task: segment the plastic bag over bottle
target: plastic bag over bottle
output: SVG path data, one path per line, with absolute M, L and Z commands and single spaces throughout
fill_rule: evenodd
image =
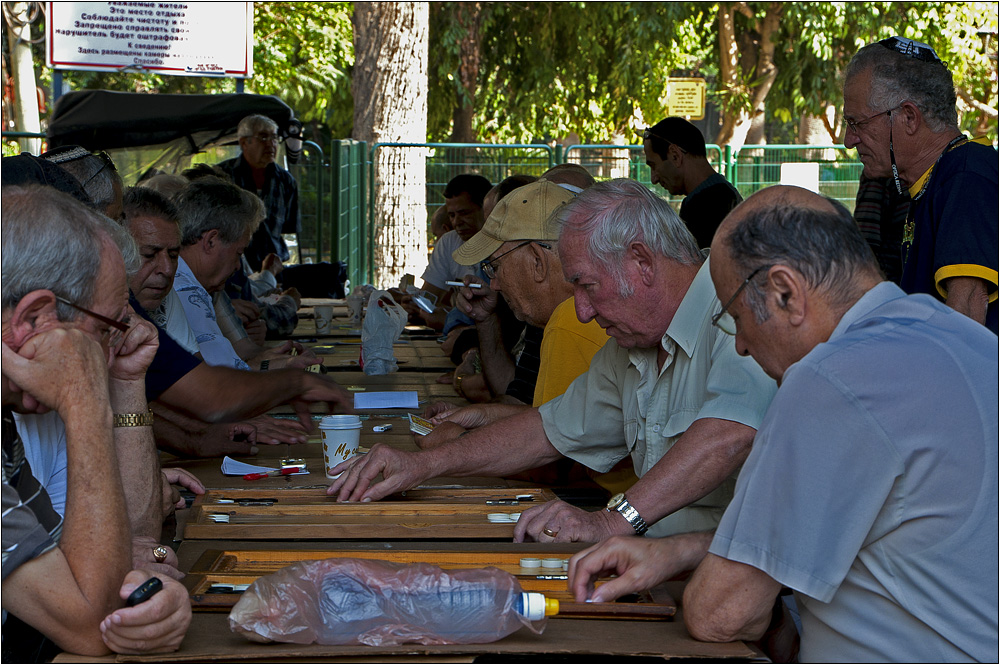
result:
M 366 375 L 382 375 L 397 371 L 398 367 L 393 351 L 393 345 L 399 338 L 407 322 L 408 316 L 405 310 L 397 304 L 387 291 L 375 290 L 369 296 L 367 311 L 362 324 L 362 349 L 363 369 Z
M 497 641 L 525 626 L 537 634 L 543 631 L 545 620 L 531 622 L 519 613 L 523 593 L 515 577 L 496 568 L 445 570 L 427 563 L 405 564 L 374 560 L 338 558 L 297 563 L 255 581 L 244 593 L 229 615 L 230 629 L 256 642 L 278 641 L 302 644 L 391 646 L 405 644 L 476 644 Z

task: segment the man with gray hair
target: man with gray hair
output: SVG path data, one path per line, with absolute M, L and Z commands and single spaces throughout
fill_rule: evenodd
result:
M 267 215 L 264 221 L 255 233 L 246 250 L 246 257 L 253 271 L 261 271 L 264 258 L 273 252 L 284 262 L 291 257 L 282 234 L 298 234 L 300 230 L 297 184 L 289 172 L 274 163 L 280 139 L 278 124 L 262 114 L 244 117 L 238 125 L 238 133 L 241 156 L 221 162 L 217 165 L 231 176 L 236 185 L 257 195 L 264 203 Z
M 967 139 L 958 128 L 955 90 L 950 72 L 931 47 L 899 36 L 862 47 L 847 66 L 844 88 L 845 147 L 856 147 L 867 178 L 891 178 L 899 194 L 907 187 L 912 201 L 903 234 L 903 269 L 900 285 L 907 293 L 928 293 L 997 333 L 998 257 L 998 157 L 987 138 Z
M 3 458 L 3 607 L 6 612 L 3 645 L 5 662 L 40 657 L 41 651 L 26 651 L 32 628 L 64 650 L 87 655 L 176 650 L 190 621 L 190 605 L 184 587 L 163 575 L 163 591 L 141 607 L 122 608 L 125 597 L 150 577 L 150 565 L 167 559 L 167 548 L 145 547 L 148 559 L 133 568 L 135 538 L 159 531 L 162 519 L 158 461 L 149 430 L 151 419 L 145 399 L 144 373 L 157 348 L 155 328 L 131 317 L 125 268 L 137 262 L 134 244 L 121 227 L 50 187 L 4 187 L 3 196 L 2 356 Z M 13 421 L 13 410 L 23 413 L 56 412 L 65 425 L 68 474 L 64 520 L 31 468 Z
M 714 319 L 739 353 L 750 356 L 781 383 L 741 471 L 733 499 L 715 533 L 693 533 L 642 542 L 613 539 L 575 555 L 569 565 L 570 587 L 578 601 L 604 602 L 643 589 L 697 567 L 683 594 L 684 620 L 693 638 L 708 641 L 757 640 L 781 608 L 781 587 L 792 588 L 802 627 L 800 657 L 776 662 L 986 662 L 997 661 L 998 346 L 991 332 L 926 295 L 908 295 L 885 279 L 849 212 L 840 204 L 800 188 L 776 186 L 754 194 L 727 217 L 713 239 L 711 274 L 717 294 L 726 304 Z M 595 589 L 592 581 L 610 571 L 619 577 Z
M 657 535 L 713 528 L 732 496 L 733 478 L 749 451 L 754 434 L 776 388 L 753 361 L 739 356 L 728 337 L 711 324 L 721 307 L 712 288 L 708 265 L 688 230 L 666 202 L 635 181 L 621 179 L 592 186 L 561 209 L 558 250 L 564 276 L 572 284 L 577 316 L 582 323 L 595 319 L 613 339 L 592 358 L 589 371 L 577 378 L 564 394 L 535 409 L 501 420 L 433 449 L 411 454 L 378 444 L 362 459 L 346 462 L 332 472 L 345 471 L 329 489 L 341 500 L 376 500 L 435 476 L 507 475 L 567 456 L 603 473 L 630 454 L 639 480 L 627 493 L 615 494 L 605 511 L 589 513 L 557 500 L 523 512 L 515 530 L 515 540 L 596 542 L 617 534 L 628 535 Z M 372 485 L 379 472 L 384 481 Z

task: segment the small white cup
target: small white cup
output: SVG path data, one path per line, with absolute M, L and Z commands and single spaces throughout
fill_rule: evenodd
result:
M 314 307 L 314 318 L 317 335 L 329 335 L 331 331 L 333 312 L 333 306 L 329 305 L 319 305 Z
M 361 420 L 357 415 L 330 415 L 323 418 L 319 425 L 323 445 L 324 467 L 326 476 L 331 479 L 336 479 L 341 474 L 331 475 L 330 469 L 358 454 Z
M 351 325 L 357 327 L 361 325 L 364 305 L 367 299 L 365 296 L 352 296 L 347 296 L 347 302 L 349 310 Z

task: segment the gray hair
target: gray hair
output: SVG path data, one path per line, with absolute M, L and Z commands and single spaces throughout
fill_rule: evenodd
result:
M 628 179 L 615 179 L 599 183 L 586 189 L 556 213 L 562 242 L 565 233 L 582 233 L 586 238 L 589 257 L 615 278 L 621 297 L 629 297 L 634 290 L 624 277 L 624 259 L 629 245 L 633 242 L 642 242 L 654 252 L 684 265 L 700 265 L 704 259 L 692 235 L 666 200 L 662 199 L 639 182 Z
M 127 273 L 132 274 L 140 267 L 139 253 L 134 240 L 120 225 L 65 194 L 46 186 L 5 186 L 2 191 L 3 210 L 2 229 L 2 306 L 5 310 L 16 306 L 19 301 L 34 290 L 50 290 L 58 296 L 85 307 L 93 303 L 95 295 L 94 289 L 101 265 L 102 250 L 105 242 L 109 239 L 121 250 Z M 61 320 L 74 320 L 80 312 L 59 302 L 57 312 Z
M 278 124 L 266 116 L 258 114 L 253 114 L 242 119 L 238 125 L 237 132 L 239 138 L 245 138 L 253 136 L 261 130 L 266 128 L 278 134 Z
M 860 275 L 880 274 L 879 267 L 872 251 L 860 232 L 850 212 L 836 200 L 826 198 L 835 210 L 822 210 L 783 203 L 773 206 L 758 206 L 743 216 L 723 241 L 739 274 L 749 275 L 762 266 L 785 265 L 802 274 L 809 287 L 826 293 L 834 307 L 852 304 L 861 294 L 855 280 Z M 767 270 L 763 268 L 744 290 L 743 299 L 759 324 L 769 317 L 765 294 L 759 283 L 763 281 Z
M 207 176 L 193 182 L 179 194 L 175 202 L 179 211 L 183 246 L 195 244 L 205 233 L 213 229 L 218 230 L 220 239 L 223 243 L 231 245 L 248 240 L 265 216 L 265 210 L 262 202 L 257 196 L 233 184 L 225 182 L 218 178 Z
M 114 203 L 124 188 L 123 181 L 111 159 L 106 153 L 94 154 L 79 146 L 68 146 L 64 148 L 57 148 L 43 154 L 42 158 L 58 165 L 75 177 L 100 211 L 105 211 Z
M 919 108 L 929 129 L 937 133 L 958 128 L 957 100 L 951 72 L 940 62 L 925 62 L 913 57 L 909 57 L 879 43 L 874 43 L 861 48 L 850 61 L 845 74 L 845 82 L 866 71 L 871 71 L 871 83 L 868 101 L 869 108 L 874 111 L 894 109 L 906 101 L 910 101 Z

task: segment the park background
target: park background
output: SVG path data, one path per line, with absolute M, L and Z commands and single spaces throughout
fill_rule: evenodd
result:
M 855 152 L 843 150 L 842 74 L 851 56 L 864 44 L 898 34 L 933 46 L 955 77 L 961 130 L 997 142 L 997 2 L 669 2 L 438 2 L 423 3 L 253 2 L 254 75 L 243 82 L 244 92 L 276 95 L 303 121 L 306 147 L 299 163 L 290 167 L 301 185 L 303 225 L 298 254 L 303 261 L 346 260 L 353 283 L 393 284 L 406 272 L 421 274 L 428 252 L 427 215 L 442 203 L 443 185 L 457 172 L 479 172 L 496 182 L 513 173 L 538 174 L 563 160 L 582 164 L 598 178 L 631 177 L 649 183 L 641 149 L 641 130 L 666 116 L 668 77 L 701 77 L 708 83 L 705 118 L 695 121 L 710 144 L 709 159 L 746 195 L 782 179 L 782 164 L 814 164 L 820 192 L 852 205 L 860 171 Z M 33 131 L 24 118 L 26 89 L 36 93 L 39 108 L 34 131 L 44 132 L 53 97 L 53 72 L 44 66 L 45 3 L 4 3 L 4 131 Z M 62 90 L 102 89 L 156 94 L 237 92 L 234 79 L 63 71 Z M 113 155 L 130 185 L 150 155 Z M 214 162 L 237 153 L 234 149 L 186 156 L 174 168 L 201 161 Z M 16 85 L 12 72 L 27 59 L 34 78 L 30 86 Z M 27 148 L 5 139 L 4 156 Z

